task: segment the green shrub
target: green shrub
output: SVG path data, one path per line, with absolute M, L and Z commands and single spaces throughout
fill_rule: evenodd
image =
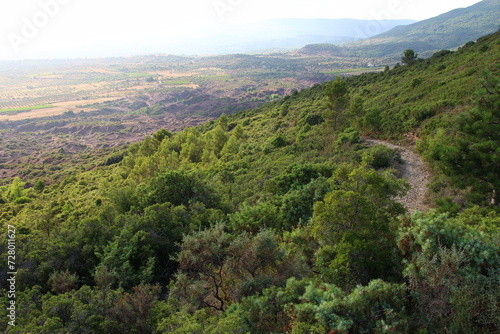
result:
M 418 86 L 422 83 L 422 80 L 418 78 L 416 78 L 412 80 L 411 87 L 414 88 Z
M 302 323 L 303 327 L 322 328 L 322 333 L 334 332 L 343 333 L 408 333 L 408 318 L 405 308 L 406 290 L 404 285 L 387 283 L 381 280 L 373 280 L 366 286 L 357 286 L 348 296 L 339 288 L 331 284 L 317 284 L 311 283 L 306 287 L 305 292 L 301 299 L 304 303 L 296 304 L 292 312 L 291 318 L 298 323 Z
M 287 140 L 281 135 L 278 135 L 272 139 L 271 144 L 274 148 L 281 148 L 287 146 L 288 144 Z
M 377 169 L 390 167 L 393 162 L 401 162 L 401 157 L 399 152 L 396 152 L 389 148 L 383 145 L 376 145 L 367 150 L 363 152 L 362 157 L 362 161 L 369 161 L 369 163 L 373 168 Z
M 432 212 L 428 214 L 415 213 L 410 220 L 404 220 L 401 228 L 398 246 L 406 258 L 404 274 L 408 279 L 412 294 L 416 301 L 414 316 L 415 316 L 414 332 L 422 328 L 438 333 L 493 333 L 499 329 L 498 302 L 500 295 L 497 288 L 500 280 L 498 265 L 500 261 L 498 239 L 498 233 L 483 233 L 493 230 L 498 231 L 500 220 L 495 214 L 478 214 L 477 210 L 470 210 L 453 218 L 449 218 L 447 214 Z
M 13 204 L 24 204 L 32 202 L 32 199 L 28 197 L 23 196 L 21 197 L 20 197 L 14 200 Z
M 237 231 L 257 232 L 261 229 L 270 228 L 277 228 L 281 225 L 278 210 L 275 206 L 266 202 L 264 203 L 260 203 L 254 206 L 250 206 L 246 205 L 241 208 L 239 212 L 229 215 L 229 226 L 233 229 Z
M 346 144 L 350 144 L 359 143 L 360 139 L 360 135 L 358 130 L 354 128 L 350 127 L 345 130 L 341 133 L 339 135 L 336 141 L 335 142 L 335 146 L 337 149 Z
M 321 115 L 315 114 L 311 115 L 309 115 L 304 119 L 305 123 L 311 125 L 311 126 L 318 125 L 324 122 L 324 118 Z
M 210 191 L 206 185 L 197 180 L 195 176 L 190 175 L 183 171 L 169 171 L 151 179 L 147 185 L 143 185 L 139 190 L 139 200 L 143 208 L 154 204 L 171 203 L 175 206 L 183 205 L 187 205 L 191 202 L 203 202 L 208 208 L 218 206 L 219 199 Z
M 115 155 L 108 157 L 104 163 L 105 166 L 108 166 L 119 163 L 120 162 L 123 160 L 123 155 L 121 154 L 117 154 L 119 155 Z

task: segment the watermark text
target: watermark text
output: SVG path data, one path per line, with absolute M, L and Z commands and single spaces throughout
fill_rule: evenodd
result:
M 14 226 L 8 224 L 7 239 L 7 266 L 9 271 L 7 273 L 8 278 L 7 279 L 8 287 L 7 291 L 8 303 L 7 310 L 8 324 L 11 326 L 15 326 L 16 316 L 16 255 L 16 230 Z
M 225 20 L 226 13 L 234 11 L 237 7 L 242 6 L 243 0 L 215 0 L 212 4 L 214 9 L 216 12 L 218 16 L 221 21 Z
M 8 33 L 7 37 L 13 49 L 17 53 L 21 52 L 21 47 L 27 44 L 38 35 L 40 31 L 48 25 L 52 18 L 54 18 L 60 12 L 61 6 L 70 2 L 72 0 L 39 0 L 38 4 L 39 6 L 38 10 L 33 15 L 26 17 L 21 17 L 20 28 L 18 32 L 12 32 Z

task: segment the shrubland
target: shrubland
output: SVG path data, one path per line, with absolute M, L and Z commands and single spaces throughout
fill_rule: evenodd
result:
M 91 170 L 68 172 L 63 180 L 46 185 L 43 180 L 16 179 L 0 189 L 0 209 L 4 241 L 0 246 L 2 256 L 7 259 L 7 225 L 16 227 L 16 327 L 9 327 L 9 333 L 458 333 L 496 333 L 500 328 L 498 310 L 500 274 L 498 186 L 499 153 L 499 65 L 500 33 L 494 33 L 453 52 L 446 51 L 380 72 L 343 78 L 294 93 L 277 101 L 175 133 L 161 130 L 128 148 L 127 152 Z M 410 213 L 394 199 L 408 191 L 408 183 L 398 177 L 397 167 L 403 162 L 385 146 L 372 146 L 362 140 L 366 135 L 402 142 L 418 139 L 418 148 L 434 172 L 428 199 L 434 210 Z M 1 288 L 7 289 L 5 261 L 2 267 Z M 5 308 L 1 309 L 0 316 L 7 320 Z M 9 300 L 2 292 L 2 305 Z

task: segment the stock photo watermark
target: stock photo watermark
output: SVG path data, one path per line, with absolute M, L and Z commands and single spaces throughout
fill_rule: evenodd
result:
M 16 229 L 13 225 L 8 225 L 7 238 L 7 266 L 8 270 L 7 275 L 8 276 L 7 281 L 7 295 L 8 301 L 7 312 L 8 324 L 11 326 L 15 326 L 16 316 L 16 273 L 17 275 L 16 266 Z
M 363 29 L 358 28 L 356 32 L 356 38 L 363 39 L 379 34 L 387 30 L 387 26 L 390 24 L 389 20 L 392 20 L 395 16 L 399 14 L 403 11 L 403 7 L 400 0 L 391 0 L 387 2 L 386 9 L 375 11 L 371 11 L 370 16 L 376 21 L 368 23 Z
M 227 13 L 232 12 L 236 9 L 243 4 L 244 0 L 215 0 L 212 4 L 213 7 L 218 16 L 220 21 L 225 21 Z
M 51 20 L 58 15 L 62 7 L 72 1 L 70 0 L 40 0 L 38 3 L 39 9 L 32 15 L 22 17 L 20 27 L 18 31 L 8 33 L 7 37 L 15 53 L 19 53 L 21 51 L 21 47 L 27 44 L 38 35 L 40 31 L 48 25 Z

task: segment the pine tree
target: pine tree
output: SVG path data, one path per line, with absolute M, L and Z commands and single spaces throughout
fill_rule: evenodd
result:
M 409 66 L 413 65 L 416 61 L 416 59 L 418 56 L 418 54 L 414 52 L 415 51 L 411 49 L 407 49 L 404 53 L 402 60 L 403 63 Z
M 327 122 L 331 123 L 332 127 L 333 127 L 335 131 L 342 122 L 349 104 L 350 99 L 349 94 L 349 90 L 346 82 L 342 78 L 338 77 L 326 87 L 326 93 L 328 100 L 328 109 L 323 115 Z

